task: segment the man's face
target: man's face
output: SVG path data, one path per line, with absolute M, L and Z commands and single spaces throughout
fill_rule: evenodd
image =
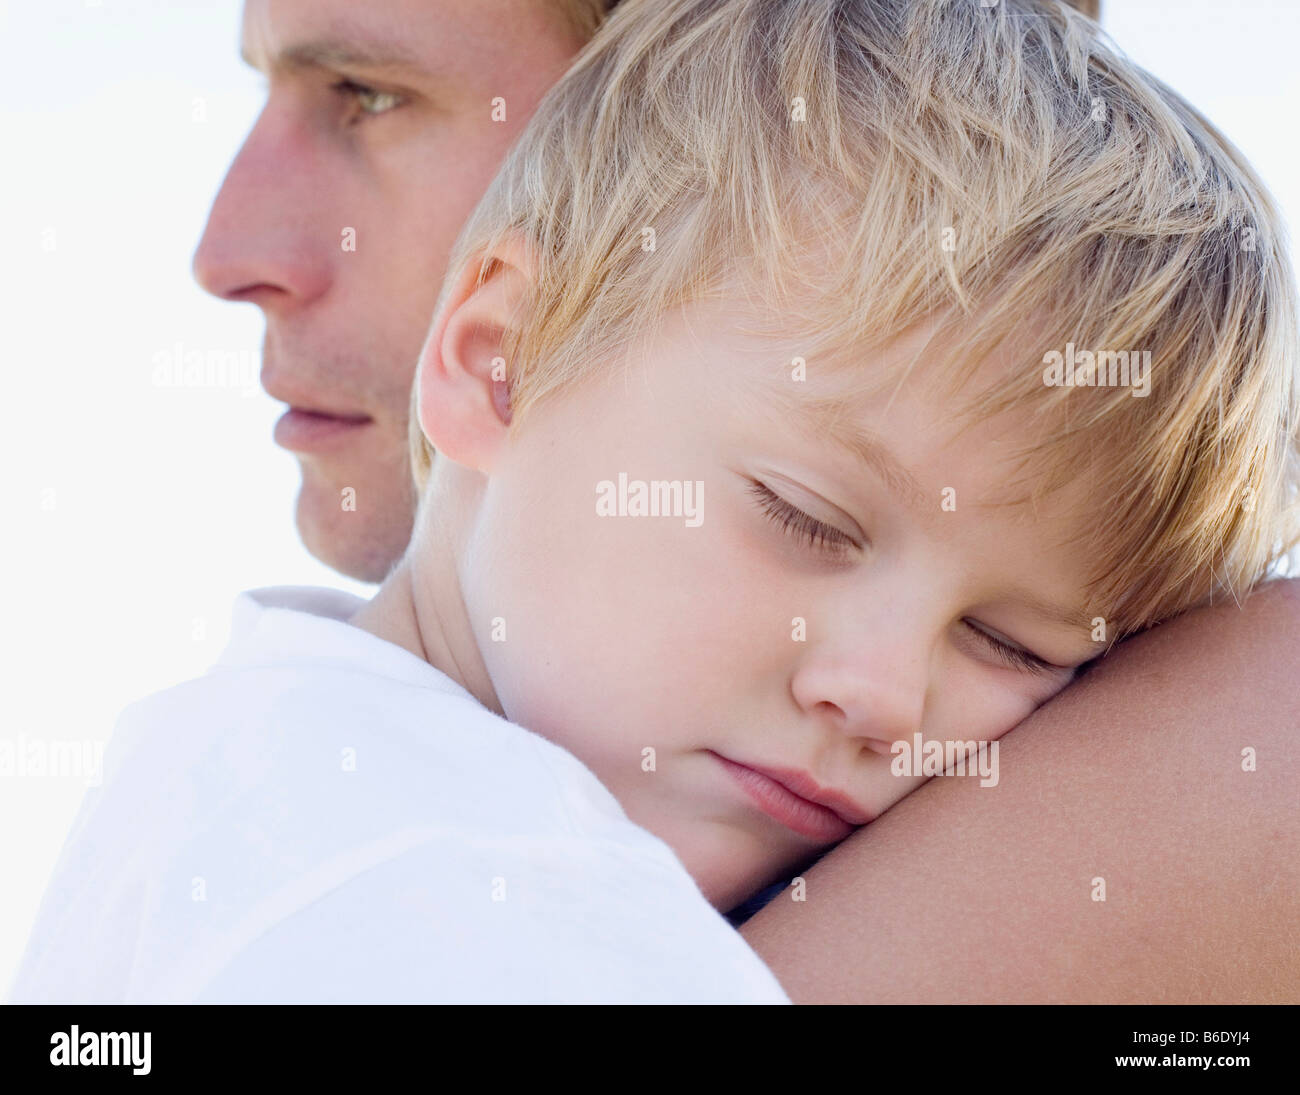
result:
M 580 381 L 525 414 L 484 482 L 474 525 L 458 563 L 460 591 L 500 710 L 577 755 L 616 796 L 632 819 L 666 840 L 718 908 L 725 908 L 831 845 L 914 789 L 926 777 L 891 773 L 894 741 L 994 741 L 1072 680 L 1076 667 L 1100 653 L 1085 622 L 1091 615 L 1070 541 L 1078 498 L 1052 498 L 1034 514 L 1006 506 L 1011 453 L 1028 438 L 1012 421 L 985 422 L 958 436 L 944 404 L 911 382 L 891 399 L 851 397 L 844 373 L 809 365 L 806 380 L 794 380 L 790 362 L 800 350 L 750 336 L 722 305 L 710 305 L 669 323 L 629 369 Z M 788 802 L 770 812 L 774 791 L 753 768 L 809 777 L 804 793 L 839 792 L 835 813 Z M 681 482 L 682 494 L 660 494 L 660 516 L 636 515 L 637 482 Z M 814 402 L 840 411 L 836 428 L 817 422 Z M 858 453 L 831 436 L 859 435 Z M 871 369 L 890 360 L 880 355 L 852 366 Z
M 379 581 L 407 547 L 415 504 L 406 454 L 409 394 L 416 361 L 457 232 L 545 90 L 559 78 L 580 45 L 558 4 L 539 0 L 246 0 L 242 32 L 244 58 L 268 77 L 268 102 L 232 165 L 214 205 L 193 265 L 201 286 L 226 300 L 254 302 L 266 316 L 261 383 L 272 397 L 290 406 L 275 428 L 275 441 L 296 455 L 303 470 L 296 525 L 309 552 L 357 580 Z M 504 101 L 505 121 L 493 120 L 494 100 Z

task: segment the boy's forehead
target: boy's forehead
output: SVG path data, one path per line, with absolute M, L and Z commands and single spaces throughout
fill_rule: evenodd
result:
M 766 420 L 798 437 L 803 444 L 832 451 L 848 467 L 868 472 L 880 480 L 899 501 L 922 515 L 937 511 L 943 484 L 936 478 L 941 469 L 961 473 L 963 482 L 980 490 L 963 492 L 963 506 L 1061 525 L 1063 538 L 1076 539 L 1077 533 L 1064 531 L 1095 505 L 1095 481 L 1084 477 L 1062 488 L 1030 497 L 1039 481 L 1032 456 L 1049 425 L 1033 418 L 1027 407 L 1015 407 L 988 418 L 967 413 L 966 396 L 1005 381 L 1010 366 L 1002 360 L 979 365 L 965 387 L 954 394 L 934 373 L 951 364 L 931 329 L 917 329 L 891 342 L 823 362 L 781 357 L 756 380 L 753 393 Z
M 719 300 L 697 303 L 667 325 L 672 330 L 684 318 L 687 354 L 702 361 L 726 357 L 732 363 L 715 394 L 720 406 L 744 407 L 770 428 L 792 436 L 811 450 L 831 450 L 846 469 L 872 474 L 915 513 L 930 517 L 939 511 L 940 469 L 959 475 L 968 488 L 962 495 L 962 507 L 1059 527 L 1062 540 L 1078 541 L 1098 503 L 1099 478 L 1087 476 L 1045 492 L 1039 449 L 1052 425 L 1021 404 L 983 418 L 969 412 L 975 396 L 1016 383 L 1048 332 L 1046 324 L 1022 322 L 991 349 L 973 356 L 962 356 L 963 325 L 949 314 L 935 314 L 916 321 L 891 337 L 836 346 L 786 324 L 780 309 L 765 310 L 753 298 L 727 294 Z

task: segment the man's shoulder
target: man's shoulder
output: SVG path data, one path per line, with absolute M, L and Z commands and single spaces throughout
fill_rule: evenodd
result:
M 235 600 L 230 640 L 218 660 L 203 675 L 153 693 L 127 706 L 121 713 L 110 749 L 121 761 L 145 743 L 176 758 L 210 750 L 230 752 L 255 737 L 259 749 L 274 751 L 275 743 L 305 731 L 320 739 L 333 727 L 347 727 L 354 746 L 381 729 L 390 734 L 405 725 L 436 718 L 440 723 L 492 721 L 496 718 L 458 684 L 425 660 L 348 622 L 364 601 L 343 591 L 312 587 L 271 587 L 244 592 Z
M 550 786 L 536 735 L 494 714 L 429 666 L 430 676 L 422 682 L 415 673 L 393 676 L 364 655 L 345 657 L 337 644 L 326 652 L 305 645 L 263 664 L 220 663 L 204 675 L 143 698 L 123 710 L 105 756 L 104 792 L 134 797 L 136 810 L 148 804 L 193 818 L 248 806 L 253 798 L 276 797 L 304 816 L 318 811 L 417 813 L 423 822 L 446 813 L 445 804 L 478 783 L 510 793 L 517 809 L 536 803 Z M 475 817 L 492 818 L 490 811 L 467 809 L 475 800 L 467 799 L 460 817 L 469 825 Z
M 322 840 L 364 839 L 413 827 L 452 828 L 477 835 L 567 837 L 635 843 L 636 834 L 614 797 L 582 762 L 560 747 L 489 710 L 460 685 L 420 658 L 342 620 L 287 606 L 283 597 L 248 608 L 221 660 L 203 676 L 146 697 L 124 710 L 106 752 L 100 818 L 104 824 L 156 832 L 172 846 L 200 830 L 245 827 L 257 817 L 286 845 L 299 841 L 307 857 L 326 853 Z

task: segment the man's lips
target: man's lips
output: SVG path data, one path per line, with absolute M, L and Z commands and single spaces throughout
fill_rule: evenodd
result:
M 369 416 L 334 414 L 295 406 L 291 406 L 276 423 L 273 436 L 277 444 L 291 451 L 304 453 L 324 451 L 352 440 L 359 431 L 373 422 Z
M 713 753 L 730 776 L 762 811 L 801 835 L 820 841 L 829 842 L 841 840 L 858 827 L 873 819 L 841 792 L 820 787 L 810 774 L 798 770 L 768 768 L 740 763 Z

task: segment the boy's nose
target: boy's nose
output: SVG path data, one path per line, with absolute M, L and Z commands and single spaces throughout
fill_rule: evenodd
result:
M 287 310 L 315 299 L 324 293 L 330 281 L 330 242 L 338 236 L 319 208 L 330 179 L 322 167 L 313 168 L 313 158 L 301 137 L 296 138 L 283 119 L 277 120 L 268 107 L 259 119 L 231 165 L 210 212 L 206 227 L 193 259 L 194 277 L 206 291 L 225 300 L 252 301 L 269 313 Z
M 881 634 L 875 641 L 810 650 L 792 679 L 792 694 L 802 710 L 848 736 L 862 739 L 864 744 L 878 743 L 886 746 L 909 737 L 921 729 L 931 674 L 931 647 L 917 637 L 897 638 Z

